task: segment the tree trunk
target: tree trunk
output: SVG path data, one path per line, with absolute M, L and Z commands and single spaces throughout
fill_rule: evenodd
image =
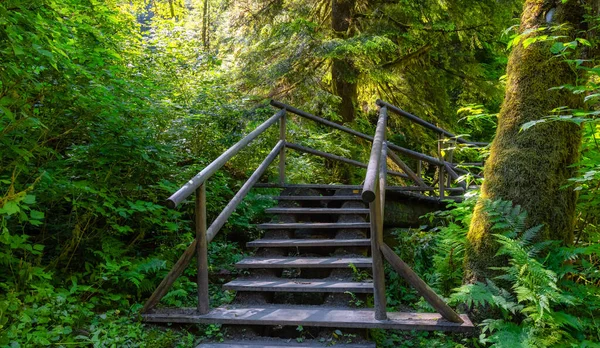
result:
M 342 59 L 334 58 L 332 62 L 331 72 L 332 76 L 333 90 L 334 94 L 341 98 L 341 103 L 339 111 L 342 117 L 344 123 L 352 122 L 355 117 L 355 106 L 357 98 L 357 72 L 350 59 Z M 332 8 L 332 28 L 335 33 L 345 38 L 353 36 L 351 26 L 353 10 L 355 5 L 355 0 L 332 0 L 331 6 Z
M 209 19 L 208 14 L 208 1 L 210 0 L 204 0 L 203 7 L 202 28 L 202 38 L 204 49 L 207 50 L 209 49 L 209 45 L 208 28 L 208 23 Z
M 553 56 L 550 51 L 551 42 L 536 42 L 525 48 L 522 42 L 528 38 L 544 35 L 566 35 L 565 41 L 572 41 L 583 20 L 584 11 L 580 1 L 569 1 L 564 5 L 561 0 L 526 0 L 522 14 L 520 32 L 559 24 L 572 23 L 559 32 L 550 34 L 547 30 L 526 33 L 519 44 L 514 47 L 510 55 L 507 70 L 508 78 L 504 102 L 498 117 L 499 121 L 495 139 L 492 145 L 489 159 L 485 166 L 485 181 L 482 188 L 481 200 L 507 200 L 522 206 L 528 212 L 527 223 L 528 227 L 545 224 L 537 239 L 544 240 L 552 239 L 572 243 L 573 235 L 576 194 L 571 188 L 561 188 L 574 173 L 572 166 L 577 160 L 581 139 L 580 128 L 575 124 L 564 122 L 556 122 L 541 124 L 520 132 L 520 127 L 526 122 L 544 118 L 555 108 L 562 106 L 577 108 L 581 106 L 581 98 L 566 90 L 548 90 L 553 87 L 576 83 L 576 73 L 562 58 Z M 498 248 L 493 238 L 489 220 L 481 201 L 476 206 L 468 235 L 469 246 L 467 250 L 465 278 L 470 282 L 491 278 L 496 274 L 488 268 L 501 265 L 502 260 L 494 256 Z

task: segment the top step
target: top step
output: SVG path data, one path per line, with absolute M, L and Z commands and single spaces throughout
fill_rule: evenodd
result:
M 284 201 L 362 201 L 362 197 L 359 195 L 338 195 L 334 196 L 272 196 L 271 198 L 275 200 Z

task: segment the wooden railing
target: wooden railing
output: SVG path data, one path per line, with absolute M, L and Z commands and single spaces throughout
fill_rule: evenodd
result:
M 387 156 L 391 155 L 392 160 L 401 162 L 393 152 L 388 152 L 388 145 L 386 141 L 387 105 L 383 105 L 379 111 L 379 117 L 371 151 L 369 162 L 362 193 L 363 201 L 369 204 L 370 214 L 370 226 L 373 282 L 374 290 L 374 315 L 376 320 L 387 320 L 385 278 L 383 262 L 384 257 L 396 272 L 401 276 L 437 311 L 448 321 L 459 323 L 463 322 L 459 315 L 450 307 L 388 246 L 383 242 L 383 232 L 385 201 L 387 164 Z M 440 177 L 440 185 L 443 185 L 442 175 Z
M 285 161 L 287 148 L 331 159 L 367 169 L 362 195 L 363 200 L 369 203 L 373 262 L 373 275 L 375 291 L 375 308 L 376 318 L 384 320 L 386 316 L 385 283 L 384 278 L 383 258 L 385 257 L 398 272 L 424 296 L 426 300 L 448 320 L 458 322 L 462 319 L 449 307 L 405 264 L 383 242 L 383 221 L 386 190 L 425 192 L 429 191 L 432 195 L 436 187 L 427 185 L 422 178 L 421 161 L 437 166 L 440 173 L 438 183 L 439 199 L 443 198 L 445 191 L 464 192 L 465 187 L 453 188 L 444 188 L 445 180 L 442 174 L 445 170 L 449 175 L 447 184 L 458 178 L 457 172 L 466 172 L 441 156 L 437 158 L 395 145 L 386 141 L 387 110 L 389 109 L 442 135 L 455 138 L 461 143 L 480 146 L 482 143 L 471 143 L 382 101 L 376 103 L 381 106 L 375 136 L 370 136 L 282 103 L 272 100 L 271 105 L 281 109 L 249 134 L 227 150 L 167 199 L 168 208 L 174 208 L 195 193 L 195 226 L 196 238 L 187 248 L 144 305 L 141 312 L 145 313 L 154 308 L 189 264 L 197 253 L 198 312 L 203 315 L 210 311 L 208 284 L 208 271 L 207 246 L 217 234 L 240 203 L 274 160 L 279 155 L 279 170 L 278 186 L 285 186 Z M 279 123 L 280 132 L 278 142 L 271 151 L 208 228 L 207 226 L 206 203 L 206 190 L 207 180 L 241 150 L 276 123 Z M 286 124 L 288 112 L 372 142 L 370 159 L 368 164 L 292 143 L 286 142 Z M 387 186 L 387 174 L 412 180 L 417 186 Z M 407 165 L 401 159 L 394 151 L 418 160 L 419 165 L 416 173 Z M 388 170 L 387 165 L 388 156 L 404 173 Z

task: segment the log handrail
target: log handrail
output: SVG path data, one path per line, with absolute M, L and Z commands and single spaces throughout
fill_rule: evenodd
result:
M 385 276 L 383 264 L 383 256 L 380 250 L 380 246 L 383 242 L 383 223 L 385 200 L 387 165 L 387 146 L 386 139 L 387 109 L 383 106 L 379 111 L 379 116 L 374 138 L 372 144 L 370 157 L 363 187 L 362 196 L 363 201 L 369 204 L 370 214 L 370 232 L 373 282 L 374 292 L 374 315 L 376 320 L 387 320 L 385 285 Z
M 201 185 L 242 149 L 272 125 L 282 118 L 285 114 L 285 109 L 282 109 L 255 129 L 255 130 L 250 133 L 227 150 L 195 176 L 173 194 L 167 199 L 167 206 L 170 208 L 174 208 L 193 193 Z
M 420 118 L 397 107 L 384 101 L 378 99 L 375 103 L 381 107 L 385 107 L 397 114 L 402 116 L 406 118 L 412 122 L 416 123 L 426 128 L 434 131 L 439 134 L 445 135 L 446 137 L 454 139 L 458 142 L 462 144 L 470 145 L 478 147 L 484 147 L 489 144 L 485 142 L 472 142 L 457 136 L 452 133 L 434 125 Z
M 402 191 L 432 191 L 433 187 L 427 186 L 392 150 L 434 165 L 449 173 L 449 180 L 459 177 L 456 173 L 464 171 L 442 157 L 436 158 L 386 142 L 387 106 L 380 107 L 376 131 L 374 136 L 370 136 L 273 100 L 271 104 L 281 109 L 255 129 L 227 150 L 168 198 L 167 207 L 174 208 L 195 192 L 195 231 L 196 237 L 184 252 L 144 305 L 141 312 L 147 312 L 155 307 L 176 280 L 190 263 L 194 255 L 197 254 L 198 277 L 198 312 L 205 315 L 209 310 L 207 246 L 219 232 L 233 212 L 275 159 L 279 155 L 279 186 L 285 186 L 285 149 L 289 148 L 319 156 L 336 160 L 367 169 L 362 195 L 362 199 L 369 204 L 371 220 L 371 246 L 373 261 L 373 276 L 375 296 L 375 315 L 378 320 L 386 320 L 385 280 L 383 265 L 384 256 L 383 225 L 385 198 L 385 190 L 394 189 Z M 279 122 L 279 140 L 271 151 L 208 228 L 206 222 L 206 181 L 233 157 L 276 122 Z M 292 113 L 372 142 L 370 157 L 368 164 L 313 149 L 296 144 L 286 142 L 286 112 Z M 387 174 L 415 181 L 418 187 L 387 187 Z M 387 156 L 400 166 L 404 173 L 387 170 Z M 464 191 L 464 187 L 447 189 L 454 191 Z M 443 196 L 443 186 L 440 186 L 440 196 Z M 448 132 L 438 134 L 453 135 Z

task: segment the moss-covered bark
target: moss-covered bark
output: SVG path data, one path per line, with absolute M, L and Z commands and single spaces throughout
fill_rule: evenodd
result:
M 576 194 L 572 190 L 561 188 L 573 174 L 572 164 L 577 161 L 581 137 L 579 127 L 571 123 L 561 122 L 542 124 L 520 132 L 520 127 L 526 122 L 540 119 L 550 114 L 551 110 L 559 106 L 579 107 L 582 99 L 565 90 L 550 90 L 550 88 L 575 83 L 577 73 L 561 58 L 553 57 L 550 51 L 551 42 L 537 42 L 525 48 L 523 44 L 516 45 L 510 55 L 507 70 L 507 84 L 504 102 L 500 111 L 497 133 L 491 148 L 491 153 L 485 167 L 485 182 L 482 188 L 482 199 L 504 199 L 520 205 L 528 212 L 528 225 L 546 225 L 539 238 L 562 240 L 567 243 L 572 242 Z M 559 34 L 573 39 L 583 20 L 583 6 L 580 1 L 569 1 L 564 5 L 561 0 L 526 0 L 522 14 L 520 32 L 525 34 L 521 42 L 528 38 L 548 34 L 547 30 L 528 32 L 541 27 L 569 23 Z M 466 261 L 467 281 L 480 280 L 494 276 L 488 268 L 502 262 L 494 257 L 497 250 L 489 226 L 489 222 L 480 202 L 475 210 L 468 236 L 469 244 Z

